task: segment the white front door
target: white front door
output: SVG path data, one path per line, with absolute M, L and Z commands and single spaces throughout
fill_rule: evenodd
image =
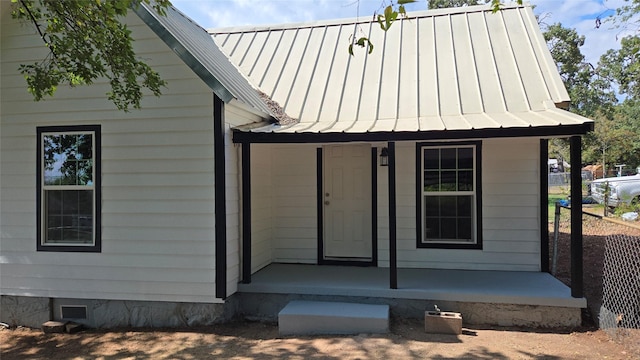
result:
M 372 205 L 371 192 L 371 145 L 363 145 L 330 145 L 324 147 L 324 174 L 323 185 L 324 230 L 324 259 L 365 261 L 372 259 L 371 210 Z

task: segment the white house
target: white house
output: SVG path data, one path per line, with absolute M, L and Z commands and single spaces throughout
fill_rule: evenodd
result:
M 33 30 L 10 19 L 7 2 L 2 2 L 0 137 L 0 261 L 1 321 L 36 326 L 49 319 L 72 319 L 93 326 L 174 326 L 211 324 L 237 315 L 258 313 L 266 294 L 338 298 L 355 297 L 395 302 L 394 311 L 439 302 L 468 313 L 467 319 L 492 324 L 578 325 L 583 306 L 580 220 L 572 228 L 573 281 L 571 290 L 549 276 L 546 191 L 548 138 L 572 137 L 572 164 L 580 162 L 580 136 L 593 129 L 592 121 L 561 110 L 570 101 L 529 6 L 509 6 L 494 15 L 486 5 L 415 13 L 385 33 L 367 19 L 212 30 L 208 33 L 174 8 L 164 18 L 143 5 L 128 18 L 138 53 L 169 83 L 161 98 L 146 97 L 139 112 L 121 113 L 105 97 L 107 82 L 87 88 L 60 88 L 53 99 L 33 103 L 17 65 L 39 60 L 47 52 Z M 363 32 L 376 44 L 373 52 L 346 52 L 351 34 Z M 534 314 L 520 322 L 513 312 Z M 267 301 L 276 309 L 283 299 Z M 580 212 L 579 195 L 572 211 Z M 487 316 L 486 305 L 497 310 Z

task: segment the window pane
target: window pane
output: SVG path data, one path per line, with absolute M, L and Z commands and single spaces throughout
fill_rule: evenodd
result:
M 441 191 L 457 191 L 457 175 L 456 171 L 442 171 L 441 176 L 440 192 Z
M 425 240 L 439 239 L 441 237 L 440 234 L 440 220 L 437 218 L 433 218 L 427 217 L 425 220 Z
M 439 191 L 440 181 L 440 172 L 438 171 L 425 171 L 424 176 L 424 191 Z
M 471 170 L 467 171 L 459 171 L 458 174 L 458 191 L 472 191 L 474 190 L 473 185 L 473 172 L 474 171 Z
M 441 169 L 456 169 L 457 161 L 456 162 L 457 155 L 456 157 L 457 150 L 454 148 L 444 148 L 446 149 L 441 149 Z
M 59 191 L 62 195 L 62 210 L 64 214 L 78 214 L 78 191 Z
M 61 242 L 62 236 L 62 228 L 60 227 L 55 227 L 47 230 L 47 243 L 57 243 Z
M 426 196 L 424 197 L 425 209 L 425 216 L 430 217 L 438 217 L 440 214 L 440 197 L 436 196 Z
M 46 209 L 48 214 L 53 215 L 62 215 L 62 192 L 51 191 L 46 193 L 45 202 Z
M 93 212 L 93 192 L 91 191 L 78 191 L 78 210 L 80 214 L 92 214 Z
M 80 134 L 76 136 L 76 141 L 77 147 L 76 160 L 85 160 L 93 158 L 92 149 L 92 134 Z
M 470 196 L 458 196 L 456 200 L 457 200 L 457 215 L 460 216 L 467 217 L 471 217 L 471 216 L 473 212 L 472 210 L 473 196 L 469 195 Z
M 458 168 L 461 169 L 473 169 L 473 149 L 471 148 L 461 148 L 459 149 L 458 150 Z
M 440 157 L 440 153 L 439 149 L 425 149 L 424 152 L 424 169 L 427 170 L 438 170 L 440 167 L 440 161 L 439 163 Z
M 50 216 L 47 220 L 47 239 L 53 242 L 60 241 L 62 238 L 62 216 Z
M 471 218 L 459 218 L 457 227 L 458 231 L 458 239 L 472 241 L 471 236 L 472 222 Z
M 455 217 L 457 214 L 457 205 L 456 200 L 457 200 L 455 196 L 444 196 L 440 197 L 440 215 L 444 217 Z
M 457 223 L 455 218 L 441 218 L 441 238 L 438 240 L 453 240 L 457 239 Z

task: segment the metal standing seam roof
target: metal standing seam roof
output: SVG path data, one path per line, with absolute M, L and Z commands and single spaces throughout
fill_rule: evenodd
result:
M 207 31 L 171 5 L 166 10 L 166 15 L 162 16 L 156 13 L 149 4 L 141 2 L 139 6 L 133 8 L 134 12 L 174 51 L 212 90 L 219 98 L 225 102 L 237 100 L 249 110 L 268 118 L 273 116 L 272 112 L 259 93 L 229 60 L 210 37 Z
M 493 14 L 490 6 L 483 5 L 409 13 L 409 18 L 398 21 L 385 33 L 376 22 L 351 19 L 258 27 L 242 27 L 208 30 L 216 42 L 238 68 L 254 85 L 283 107 L 284 112 L 300 122 L 287 126 L 272 125 L 243 129 L 251 132 L 312 133 L 422 132 L 432 131 L 546 127 L 588 124 L 591 120 L 557 108 L 570 100 L 530 6 L 507 6 L 501 11 Z M 367 36 L 375 46 L 372 54 L 356 47 L 354 57 L 347 54 L 351 36 Z

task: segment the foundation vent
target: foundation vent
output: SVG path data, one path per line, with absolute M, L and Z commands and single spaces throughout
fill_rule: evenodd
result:
M 87 319 L 87 305 L 60 305 L 61 313 L 61 319 Z

